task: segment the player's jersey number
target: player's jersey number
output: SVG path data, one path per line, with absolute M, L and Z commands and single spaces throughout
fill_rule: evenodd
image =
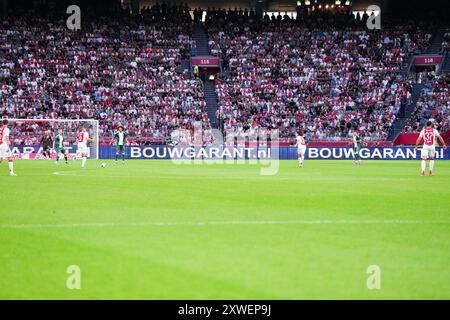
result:
M 434 132 L 432 131 L 425 131 L 424 134 L 424 140 L 426 145 L 430 146 L 434 145 Z

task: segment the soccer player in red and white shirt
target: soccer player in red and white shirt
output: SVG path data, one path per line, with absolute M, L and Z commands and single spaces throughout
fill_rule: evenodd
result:
M 10 131 L 8 127 L 8 119 L 7 121 L 6 119 L 2 121 L 2 125 L 0 128 L 0 163 L 5 159 L 7 159 L 9 164 L 10 176 L 16 176 L 13 169 L 13 160 L 11 155 L 10 146 L 10 139 L 9 137 Z
M 77 140 L 78 147 L 77 150 L 77 154 L 80 154 L 82 158 L 82 168 L 85 168 L 88 152 L 88 143 L 92 140 L 89 138 L 89 134 L 87 131 L 86 127 L 83 127 L 81 132 L 79 134 Z
M 306 153 L 306 147 L 307 149 L 306 143 L 304 137 L 303 131 L 301 130 L 299 130 L 296 135 L 296 145 L 298 149 L 298 153 L 299 167 L 303 167 L 304 158 Z
M 421 152 L 421 159 L 422 157 L 421 166 L 421 175 L 425 176 L 426 165 L 426 161 L 429 156 L 430 161 L 429 166 L 429 176 L 433 176 L 434 161 L 436 138 L 438 138 L 445 150 L 446 148 L 445 142 L 437 130 L 433 128 L 433 125 L 431 121 L 426 122 L 426 128 L 422 129 L 416 142 L 415 150 L 417 151 L 418 146 L 423 139 L 424 143 Z

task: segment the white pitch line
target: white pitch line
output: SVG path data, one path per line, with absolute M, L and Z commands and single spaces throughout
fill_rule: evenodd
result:
M 37 229 L 60 228 L 81 228 L 86 227 L 91 228 L 130 227 L 163 226 L 194 226 L 229 225 L 370 225 L 374 224 L 389 225 L 403 225 L 412 224 L 416 225 L 425 224 L 439 224 L 450 225 L 450 220 L 284 220 L 276 220 L 270 221 L 215 221 L 181 222 L 148 222 L 126 223 L 77 223 L 55 224 L 0 224 L 0 229 Z
M 276 181 L 292 181 L 292 177 L 268 176 L 262 176 L 258 174 L 256 175 L 247 175 L 238 177 L 236 176 L 219 175 L 211 176 L 201 176 L 202 179 L 211 180 L 215 180 L 219 178 L 223 180 L 266 180 L 272 177 L 276 177 Z M 93 174 L 81 174 L 73 171 L 71 172 L 53 172 L 52 175 L 58 176 L 92 178 L 96 179 L 100 177 L 109 178 L 118 178 L 122 179 L 131 176 L 129 175 L 115 175 L 107 174 L 109 175 L 100 176 Z M 138 174 L 137 177 L 142 178 L 164 179 L 179 180 L 188 180 L 200 177 L 196 175 L 191 176 L 187 175 L 186 176 L 172 175 L 152 175 L 154 174 L 146 175 Z M 401 178 L 393 177 L 395 178 L 366 177 L 365 180 L 372 180 L 380 182 L 383 181 L 412 181 L 416 179 L 412 178 Z M 322 177 L 314 177 L 314 181 L 329 181 L 331 176 L 324 176 Z M 362 180 L 358 177 L 347 177 L 346 179 L 347 181 L 352 180 L 358 181 Z M 40 176 L 40 174 L 33 174 L 33 176 Z M 49 175 L 47 174 L 43 174 L 44 176 Z

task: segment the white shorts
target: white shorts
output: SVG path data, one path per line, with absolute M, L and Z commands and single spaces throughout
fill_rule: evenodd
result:
M 78 143 L 77 149 L 77 153 L 80 154 L 87 154 L 88 152 L 88 148 L 86 144 L 84 143 Z
M 305 146 L 302 146 L 298 147 L 298 155 L 305 155 L 306 153 L 306 151 L 307 147 Z
M 5 143 L 5 145 L 1 144 L 3 145 L 0 145 L 0 158 L 6 159 L 10 157 L 11 157 L 11 152 L 9 146 L 8 147 Z
M 422 147 L 421 154 L 421 158 L 427 158 L 429 156 L 430 158 L 434 158 L 435 152 L 435 147 L 434 145 L 430 146 L 425 145 Z

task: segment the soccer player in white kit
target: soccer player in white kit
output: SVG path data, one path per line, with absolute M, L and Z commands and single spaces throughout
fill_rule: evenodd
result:
M 304 159 L 306 152 L 306 147 L 307 149 L 306 143 L 304 137 L 303 131 L 301 130 L 299 130 L 296 134 L 296 145 L 298 149 L 298 153 L 299 167 L 303 167 Z
M 425 176 L 426 165 L 426 161 L 429 156 L 430 161 L 429 166 L 429 176 L 433 175 L 436 138 L 441 142 L 441 143 L 445 150 L 446 148 L 445 142 L 437 130 L 433 128 L 433 125 L 431 121 L 426 122 L 426 128 L 422 129 L 416 142 L 415 150 L 417 151 L 418 146 L 423 138 L 424 143 L 421 152 L 421 159 L 422 157 L 421 166 L 421 176 Z
M 8 127 L 8 119 L 7 121 L 6 119 L 2 121 L 2 125 L 0 128 L 0 165 L 4 159 L 7 159 L 8 161 L 9 166 L 10 176 L 17 176 L 14 172 L 13 167 L 14 167 L 10 149 L 10 139 L 9 137 L 10 131 Z
M 83 127 L 81 132 L 79 134 L 77 140 L 78 145 L 77 152 L 79 154 L 81 154 L 82 160 L 82 168 L 85 168 L 87 158 L 88 150 L 88 143 L 92 140 L 89 138 L 89 134 L 87 131 L 86 127 Z

